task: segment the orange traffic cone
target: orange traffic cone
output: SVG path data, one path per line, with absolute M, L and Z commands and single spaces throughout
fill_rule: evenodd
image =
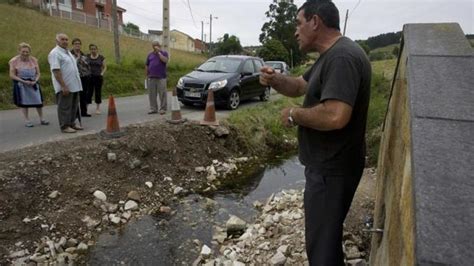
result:
M 120 130 L 114 99 L 112 95 L 109 96 L 108 113 L 107 120 L 106 129 L 101 131 L 100 134 L 102 137 L 109 138 L 117 138 L 122 136 L 126 132 Z
M 171 110 L 171 119 L 169 119 L 166 121 L 173 124 L 177 124 L 185 122 L 188 119 L 183 119 L 181 115 L 180 109 L 180 105 L 177 96 L 176 87 L 173 91 L 172 95 Z
M 206 106 L 204 115 L 204 119 L 200 121 L 200 124 L 203 125 L 212 125 L 217 126 L 220 124 L 219 123 L 216 119 L 215 110 L 214 97 L 213 90 L 208 90 L 208 93 Z

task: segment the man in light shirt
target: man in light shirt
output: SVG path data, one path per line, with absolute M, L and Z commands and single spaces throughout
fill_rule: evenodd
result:
M 82 91 L 82 87 L 80 77 L 75 58 L 68 49 L 69 40 L 67 35 L 62 33 L 56 34 L 56 47 L 52 49 L 48 56 L 48 62 L 49 62 L 52 75 L 53 86 L 55 91 L 57 104 L 58 118 L 61 130 L 64 133 L 74 133 L 78 130 L 83 130 L 81 126 L 75 124 L 78 112 L 79 92 Z

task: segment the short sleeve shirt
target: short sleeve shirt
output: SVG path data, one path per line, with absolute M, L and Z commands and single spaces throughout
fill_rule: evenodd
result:
M 19 70 L 27 69 L 28 70 L 33 70 L 35 73 L 38 66 L 38 62 L 36 58 L 31 56 L 30 55 L 29 60 L 25 61 L 21 60 L 21 57 L 18 55 L 14 57 L 9 61 L 10 68 L 11 68 L 15 69 L 15 73 L 19 74 Z
M 53 71 L 58 69 L 61 71 L 62 77 L 65 83 L 68 87 L 71 92 L 77 92 L 82 91 L 82 87 L 79 73 L 76 60 L 69 50 L 57 46 L 52 49 L 48 56 L 48 63 L 49 61 L 52 76 L 53 86 L 55 90 L 55 93 L 59 93 L 62 90 L 61 86 L 54 76 Z
M 307 92 L 303 103 L 303 107 L 311 107 L 328 100 L 337 100 L 346 103 L 352 107 L 352 114 L 349 122 L 344 128 L 330 131 L 321 131 L 301 126 L 298 127 L 299 149 L 299 158 L 304 165 L 317 167 L 325 174 L 349 174 L 364 166 L 365 156 L 365 132 L 370 93 L 371 71 L 371 65 L 365 53 L 358 44 L 345 37 L 341 37 L 335 44 L 319 57 L 315 64 L 302 76 L 307 82 Z
M 167 77 L 166 68 L 166 63 L 162 61 L 156 53 L 152 52 L 147 56 L 146 63 L 147 68 L 148 66 L 148 71 L 147 75 L 150 79 L 151 78 L 163 79 Z M 168 53 L 163 50 L 159 52 L 168 59 Z

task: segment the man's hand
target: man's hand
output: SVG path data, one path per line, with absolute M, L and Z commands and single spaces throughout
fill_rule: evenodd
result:
M 273 68 L 272 68 L 268 66 L 265 66 L 260 69 L 261 74 L 259 79 L 261 84 L 265 86 L 271 86 L 274 78 L 276 75 L 276 73 Z
M 68 96 L 70 92 L 71 91 L 67 88 L 69 87 L 64 86 L 63 88 L 62 86 L 62 92 L 63 96 Z
M 283 109 L 282 108 L 281 115 L 281 123 L 286 127 L 293 127 L 295 124 L 291 122 L 290 122 L 289 118 L 290 114 L 290 110 L 293 109 L 293 110 L 296 108 L 292 107 L 287 107 Z M 293 113 L 294 115 L 294 110 Z

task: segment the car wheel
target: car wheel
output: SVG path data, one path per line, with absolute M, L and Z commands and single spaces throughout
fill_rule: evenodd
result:
M 227 109 L 232 110 L 233 110 L 237 109 L 240 103 L 240 97 L 239 92 L 235 89 L 234 89 L 230 92 L 229 97 L 227 103 Z
M 261 101 L 268 101 L 270 98 L 271 87 L 266 87 L 262 95 L 259 96 Z

